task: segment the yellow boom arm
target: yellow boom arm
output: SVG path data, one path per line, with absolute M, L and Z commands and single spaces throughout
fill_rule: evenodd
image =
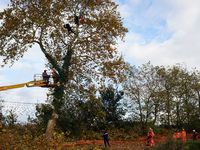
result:
M 7 86 L 4 86 L 0 87 L 0 91 L 11 89 L 16 88 L 20 88 L 25 86 L 27 84 L 25 83 L 21 84 L 19 84 Z
M 0 91 L 8 90 L 11 89 L 24 87 L 26 85 L 28 87 L 52 87 L 56 84 L 49 84 L 51 83 L 46 84 L 44 80 L 40 80 L 42 81 L 31 81 L 26 83 L 18 84 L 13 85 L 5 86 L 0 87 Z

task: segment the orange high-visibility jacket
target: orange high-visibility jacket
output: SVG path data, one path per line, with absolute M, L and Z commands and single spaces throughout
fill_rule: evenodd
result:
M 186 142 L 186 131 L 182 131 L 182 141 L 185 142 Z
M 186 131 L 182 131 L 182 137 L 186 137 Z
M 152 132 L 148 132 L 148 138 L 154 138 L 155 134 Z
M 178 139 L 180 139 L 181 135 L 180 132 L 177 132 L 176 137 Z
M 150 133 L 149 131 L 147 135 L 149 138 Z
M 153 138 L 155 135 L 152 131 L 150 134 Z

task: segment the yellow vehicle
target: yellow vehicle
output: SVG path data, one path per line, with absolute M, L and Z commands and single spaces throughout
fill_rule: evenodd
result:
M 54 87 L 55 85 L 53 81 L 52 75 L 51 77 L 49 74 L 48 81 L 49 82 L 45 82 L 45 80 L 43 80 L 42 74 L 35 74 L 34 77 L 34 81 L 32 81 L 25 83 L 17 84 L 13 85 L 3 86 L 0 87 L 0 91 L 8 90 L 11 89 L 24 87 L 26 85 L 28 87 Z

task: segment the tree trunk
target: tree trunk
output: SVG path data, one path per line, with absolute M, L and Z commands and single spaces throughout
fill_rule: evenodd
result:
M 170 96 L 169 91 L 167 91 L 167 117 L 168 125 L 167 126 L 169 130 L 170 128 L 170 98 L 169 94 Z
M 54 109 L 52 114 L 53 118 L 48 121 L 47 128 L 45 133 L 45 137 L 48 139 L 53 139 L 53 136 L 54 128 L 56 125 L 56 121 L 58 117 L 59 116 L 55 113 L 55 109 Z
M 179 107 L 179 103 L 176 103 L 177 115 L 177 122 L 176 120 L 177 124 L 176 122 L 177 129 L 179 126 L 179 119 L 180 121 L 179 117 L 180 119 Z
M 197 90 L 198 98 L 198 105 L 199 103 L 198 107 L 199 105 L 198 111 L 199 109 L 199 116 L 200 114 L 200 95 L 199 90 Z
M 154 114 L 155 112 L 154 117 L 153 125 L 155 125 L 155 124 L 157 120 L 157 116 L 158 110 L 156 105 L 155 104 L 155 109 Z
M 138 98 L 139 109 L 140 115 L 140 121 L 142 124 L 143 121 L 142 108 L 140 100 L 140 98 Z

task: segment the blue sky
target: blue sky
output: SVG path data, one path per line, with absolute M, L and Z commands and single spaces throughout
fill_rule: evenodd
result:
M 177 63 L 185 63 L 189 69 L 196 67 L 199 71 L 200 67 L 198 62 L 199 58 L 199 51 L 200 45 L 198 39 L 200 36 L 199 28 L 200 22 L 200 11 L 199 9 L 200 1 L 196 0 L 186 1 L 188 0 L 125 0 L 123 1 L 119 0 L 115 0 L 119 5 L 118 9 L 124 19 L 124 24 L 129 30 L 124 43 L 119 42 L 119 51 L 124 54 L 127 61 L 134 65 L 139 66 L 150 61 L 154 65 L 173 65 Z
M 191 69 L 195 67 L 200 71 L 199 55 L 200 57 L 200 42 L 198 41 L 200 38 L 200 8 L 199 10 L 200 0 L 122 0 L 113 0 L 119 5 L 118 10 L 123 18 L 124 26 L 128 28 L 129 32 L 125 38 L 125 42 L 118 41 L 118 51 L 124 55 L 126 61 L 131 63 L 133 65 L 140 66 L 150 61 L 154 65 L 160 65 L 169 66 L 174 65 L 177 63 L 185 63 L 188 69 Z M 24 58 L 17 62 L 10 68 L 7 66 L 3 68 L 0 68 L 0 86 L 27 82 L 33 79 L 33 75 L 36 73 L 41 73 L 45 67 L 45 60 L 44 56 L 38 47 L 36 45 L 25 54 Z M 8 101 L 33 102 L 43 102 L 46 98 L 46 90 L 41 88 L 27 88 L 23 88 L 6 91 L 0 93 L 1 98 Z M 0 11 L 4 9 L 9 1 L 7 0 L 0 0 Z

